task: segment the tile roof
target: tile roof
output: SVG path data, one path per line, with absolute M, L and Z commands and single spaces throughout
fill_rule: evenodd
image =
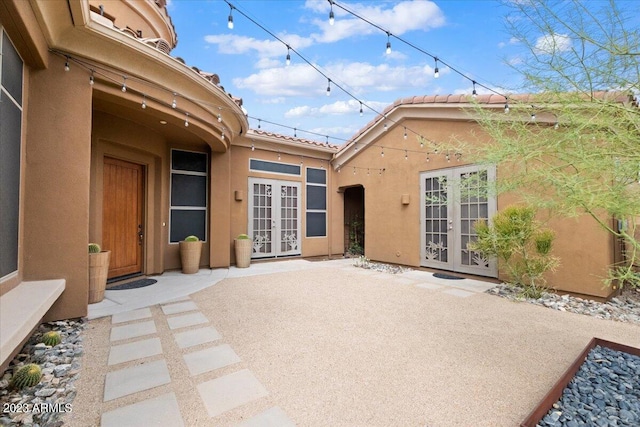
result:
M 251 133 L 257 135 L 275 138 L 283 140 L 290 142 L 308 145 L 336 150 L 340 149 L 340 146 L 333 144 L 311 140 L 303 138 L 289 136 L 271 132 L 261 130 L 253 129 L 249 129 L 246 136 L 250 136 Z

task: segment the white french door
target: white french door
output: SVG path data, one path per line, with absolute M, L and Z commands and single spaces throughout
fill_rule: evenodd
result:
M 252 258 L 287 256 L 301 254 L 300 229 L 301 231 L 300 183 L 276 180 L 253 178 L 249 178 L 249 197 L 248 230 L 250 236 L 253 240 L 253 247 Z
M 457 168 L 420 173 L 422 202 L 421 211 L 421 266 L 491 277 L 497 277 L 497 266 L 495 260 L 485 258 L 481 254 L 467 249 L 467 244 L 477 239 L 474 228 L 474 223 L 479 220 L 488 221 L 496 212 L 496 198 L 488 194 L 488 183 L 495 180 L 495 167 L 475 166 L 466 166 Z

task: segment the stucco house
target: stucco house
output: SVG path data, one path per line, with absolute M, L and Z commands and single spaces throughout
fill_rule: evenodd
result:
M 385 110 L 386 119 L 376 118 L 343 147 L 250 129 L 242 103 L 224 90 L 215 74 L 201 71 L 170 55 L 178 40 L 163 0 L 101 2 L 94 0 L 6 0 L 0 3 L 1 92 L 0 175 L 1 208 L 0 293 L 2 324 L 0 364 L 5 365 L 39 321 L 86 316 L 88 310 L 88 242 L 97 242 L 112 252 L 109 276 L 152 275 L 180 268 L 178 242 L 191 233 L 205 241 L 201 265 L 204 269 L 234 265 L 233 238 L 243 232 L 253 237 L 254 258 L 305 257 L 341 255 L 349 248 L 349 228 L 356 217 L 363 228 L 365 255 L 373 260 L 501 278 L 499 266 L 466 252 L 465 242 L 473 235 L 472 223 L 513 202 L 510 196 L 439 206 L 425 205 L 424 194 L 438 192 L 442 175 L 456 179 L 472 173 L 491 180 L 501 169 L 485 169 L 466 163 L 464 157 L 430 153 L 413 138 L 405 139 L 406 127 L 446 140 L 451 134 L 478 139 L 478 126 L 468 114 L 468 101 L 463 97 L 423 97 L 400 100 Z M 550 284 L 562 290 L 602 297 L 611 295 L 599 279 L 619 255 L 614 240 L 587 218 L 553 221 L 558 233 L 555 253 L 563 259 L 563 268 L 550 278 Z M 504 99 L 486 98 L 487 107 L 504 103 Z

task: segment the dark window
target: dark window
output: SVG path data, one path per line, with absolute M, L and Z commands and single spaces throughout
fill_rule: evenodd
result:
M 189 175 L 185 175 L 177 173 L 172 173 L 171 192 L 171 203 L 173 207 L 180 206 L 206 207 L 207 185 L 207 176 Z
M 1 60 L 0 75 L 0 218 L 0 279 L 18 270 L 19 214 L 20 184 L 21 155 L 22 89 L 22 61 L 4 32 L 0 28 L 0 56 Z
M 177 170 L 198 172 L 207 173 L 207 156 L 202 153 L 193 152 L 177 150 L 172 150 L 172 169 Z
M 292 175 L 301 175 L 301 168 L 299 165 L 295 165 L 280 163 L 266 161 L 254 159 L 250 159 L 250 169 L 255 171 L 259 171 L 277 173 L 287 174 Z
M 306 237 L 326 237 L 327 199 L 326 174 L 326 170 L 322 169 L 306 168 L 306 175 L 307 182 L 306 189 Z
M 308 168 L 307 171 L 307 182 L 309 183 L 326 184 L 326 170 L 324 169 L 320 169 Z
M 194 235 L 200 238 L 200 240 L 206 240 L 206 210 L 189 210 L 171 209 L 171 242 L 178 242 L 190 235 Z
M 307 237 L 326 237 L 326 212 L 306 212 L 306 219 Z
M 324 186 L 307 185 L 307 195 L 306 202 L 308 210 L 326 210 L 326 187 Z
M 176 150 L 172 150 L 171 155 L 172 162 L 171 166 L 170 225 L 170 243 L 176 243 L 191 235 L 197 235 L 202 241 L 206 240 L 208 178 L 207 169 L 208 160 L 206 153 L 201 153 Z

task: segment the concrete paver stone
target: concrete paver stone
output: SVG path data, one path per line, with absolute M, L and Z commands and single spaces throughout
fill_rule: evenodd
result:
M 153 320 L 149 320 L 149 321 L 114 327 L 111 329 L 110 342 L 121 340 L 152 334 L 157 332 L 155 324 Z
M 474 295 L 475 295 L 475 293 L 459 289 L 448 289 L 443 291 L 443 293 L 459 297 L 464 298 Z
M 150 389 L 161 385 L 170 383 L 171 381 L 166 361 L 162 360 L 156 361 L 107 373 L 105 381 L 104 396 L 104 402 L 141 391 Z
M 208 323 L 210 321 L 200 312 L 199 312 L 168 318 L 167 321 L 170 329 L 177 329 L 200 324 Z
M 183 302 L 175 303 L 167 305 L 162 305 L 162 310 L 165 315 L 168 315 L 198 310 L 197 305 L 192 301 L 187 301 Z
M 420 283 L 416 285 L 417 287 L 430 290 L 434 290 L 441 289 L 442 287 L 441 285 L 437 285 L 429 283 Z
M 174 334 L 174 338 L 178 346 L 182 349 L 218 340 L 222 338 L 218 331 L 213 327 L 206 327 L 182 332 Z
M 268 393 L 264 386 L 256 379 L 252 372 L 247 369 L 244 369 L 233 373 L 202 383 L 197 386 L 198 391 L 210 417 L 215 417 L 225 412 L 267 395 Z
M 217 369 L 236 363 L 241 362 L 239 357 L 227 343 L 216 347 L 207 348 L 183 355 L 183 357 L 191 375 L 195 376 L 199 374 Z
M 162 346 L 159 338 L 152 338 L 124 344 L 111 346 L 109 356 L 108 365 L 113 365 L 152 356 L 157 355 L 162 353 Z
M 286 414 L 281 408 L 276 406 L 268 409 L 245 421 L 238 425 L 238 427 L 295 427 L 296 425 Z
M 101 423 L 101 427 L 127 427 L 150 426 L 162 426 L 183 427 L 184 423 L 181 416 L 177 400 L 173 392 L 116 409 L 102 414 Z
M 116 324 L 121 323 L 142 319 L 151 318 L 152 316 L 150 309 L 148 307 L 146 308 L 119 313 L 114 314 L 112 317 L 112 324 Z

